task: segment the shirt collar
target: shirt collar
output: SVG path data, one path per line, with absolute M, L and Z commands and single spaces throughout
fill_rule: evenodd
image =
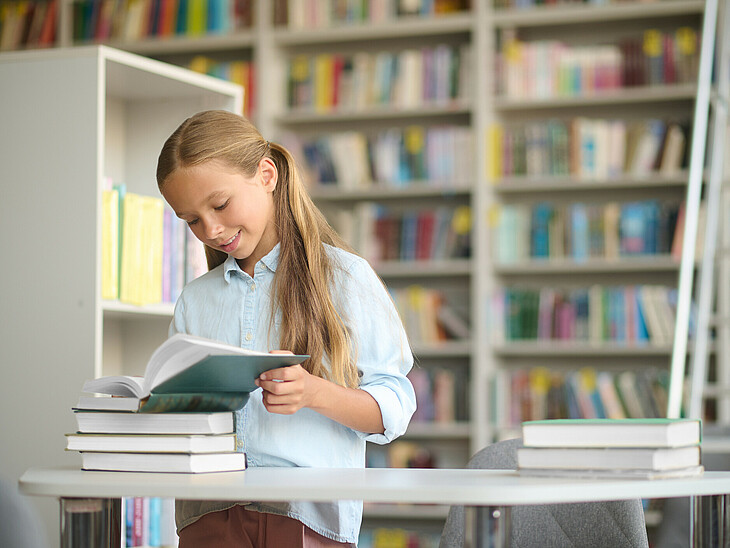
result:
M 272 272 L 276 272 L 279 259 L 280 245 L 278 242 L 271 251 L 260 260 L 257 264 L 262 264 Z M 224 278 L 227 283 L 230 283 L 230 277 L 235 272 L 244 273 L 233 256 L 229 255 L 224 263 Z

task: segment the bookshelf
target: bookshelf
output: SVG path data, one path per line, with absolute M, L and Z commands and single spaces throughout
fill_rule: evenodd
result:
M 626 129 L 648 120 L 662 120 L 662 137 L 673 122 L 682 129 L 686 151 L 696 88 L 698 41 L 682 75 L 661 62 L 669 51 L 679 52 L 689 44 L 674 39 L 699 38 L 704 2 L 661 1 L 648 3 L 630 2 L 596 6 L 583 5 L 518 9 L 506 2 L 490 11 L 495 41 L 495 63 L 501 72 L 492 94 L 487 144 L 491 160 L 487 166 L 488 185 L 482 195 L 494 232 L 488 289 L 511 288 L 493 307 L 499 311 L 489 319 L 498 333 L 487 368 L 493 373 L 496 402 L 492 423 L 495 436 L 509 437 L 525 418 L 553 418 L 569 413 L 594 413 L 598 404 L 582 406 L 581 395 L 595 391 L 596 373 L 613 384 L 620 399 L 650 399 L 653 405 L 634 407 L 634 412 L 647 413 L 666 411 L 666 387 L 672 340 L 623 329 L 638 312 L 645 317 L 664 300 L 662 316 L 671 318 L 665 327 L 673 333 L 672 291 L 677 289 L 680 253 L 668 240 L 675 233 L 677 213 L 686 193 L 687 159 L 684 151 L 671 166 L 661 164 L 666 142 L 660 139 L 654 156 L 640 169 L 629 151 L 641 148 L 624 133 L 621 161 L 614 168 L 606 167 L 612 148 L 599 128 L 593 138 L 582 131 L 584 119 L 595 128 L 618 118 Z M 583 81 L 566 87 L 562 65 L 524 82 L 524 65 L 540 59 L 545 50 L 555 51 L 594 74 L 603 71 L 603 80 Z M 658 204 L 666 220 L 655 225 L 633 218 L 628 210 L 636 204 Z M 655 245 L 640 244 L 638 249 L 626 240 L 635 220 L 644 226 L 643 233 L 655 233 Z M 636 297 L 647 285 L 664 288 L 664 298 L 644 301 Z M 571 128 L 566 135 L 573 164 L 566 165 L 559 139 L 562 123 Z M 516 306 L 529 327 L 521 333 L 508 319 Z M 587 50 L 606 63 L 601 68 L 581 60 Z M 507 233 L 514 234 L 508 220 L 516 212 L 517 239 L 498 241 Z M 616 65 L 623 68 L 621 86 L 609 74 Z M 645 380 L 629 384 L 625 377 L 631 369 Z M 651 55 L 642 60 L 635 57 L 636 43 Z M 550 226 L 542 224 L 546 203 L 551 207 Z M 641 77 L 638 67 L 654 68 L 654 75 Z M 520 247 L 518 253 L 504 253 L 510 241 Z M 596 325 L 595 310 L 603 310 L 602 325 Z M 611 45 L 610 54 L 598 53 L 597 46 Z M 592 243 L 576 239 L 575 234 L 586 234 Z M 589 152 L 588 166 L 575 161 L 576 156 L 584 160 Z M 603 299 L 590 297 L 600 287 Z M 634 395 L 620 391 L 632 384 Z M 609 61 L 618 54 L 622 62 L 618 65 Z M 550 77 L 557 83 L 547 92 Z M 607 203 L 614 209 L 608 217 Z
M 74 431 L 71 409 L 86 378 L 117 373 L 140 374 L 152 350 L 166 338 L 172 306 L 160 304 L 142 308 L 101 300 L 101 192 L 105 176 L 125 181 L 130 191 L 152 196 L 158 195 L 154 174 L 157 154 L 165 139 L 184 117 L 204 108 L 238 109 L 243 96 L 237 86 L 114 49 L 93 46 L 0 54 L 1 116 L 9 128 L 0 139 L 0 171 L 4 185 L 2 205 L 3 228 L 19 237 L 2 238 L 2 255 L 17 258 L 13 267 L 5 270 L 0 298 L 7 320 L 0 336 L 5 380 L 1 408 L 5 417 L 24 417 L 6 422 L 2 475 L 12 482 L 32 463 L 74 464 L 75 454 L 64 452 L 64 433 Z M 50 538 L 56 538 L 58 511 L 55 503 L 42 508 Z

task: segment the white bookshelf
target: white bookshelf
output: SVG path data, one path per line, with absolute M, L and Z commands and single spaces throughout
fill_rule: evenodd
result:
M 6 260 L 0 290 L 4 319 L 0 337 L 0 359 L 5 377 L 0 403 L 5 438 L 0 451 L 3 476 L 14 482 L 28 466 L 77 463 L 77 453 L 66 453 L 63 434 L 76 429 L 71 410 L 85 380 L 102 374 L 141 373 L 152 350 L 166 338 L 171 315 L 171 306 L 133 307 L 101 300 L 101 191 L 105 176 L 126 183 L 129 191 L 156 196 L 155 165 L 164 140 L 186 116 L 207 108 L 239 109 L 243 96 L 240 87 L 108 47 L 88 47 L 0 54 L 0 114 L 5 130 L 0 137 L 0 178 L 3 187 L 0 214 L 5 232 L 0 248 Z M 58 510 L 53 500 L 43 508 L 50 539 L 56 539 Z

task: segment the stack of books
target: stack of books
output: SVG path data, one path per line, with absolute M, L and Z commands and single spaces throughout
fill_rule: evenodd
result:
M 166 341 L 154 352 L 147 365 L 144 377 L 112 376 L 86 381 L 82 390 L 97 396 L 82 395 L 74 409 L 78 432 L 66 435 L 68 450 L 81 452 L 83 470 L 202 473 L 245 470 L 246 454 L 237 452 L 234 425 L 234 411 L 244 406 L 251 392 L 257 388 L 255 380 L 264 371 L 300 363 L 309 356 L 255 352 L 194 336 L 177 334 Z
M 692 476 L 702 474 L 704 469 L 701 463 L 701 421 L 692 419 L 658 419 L 574 419 L 527 421 L 522 424 L 523 447 L 518 450 L 518 469 L 521 474 L 545 476 L 611 478 L 632 478 L 649 479 Z

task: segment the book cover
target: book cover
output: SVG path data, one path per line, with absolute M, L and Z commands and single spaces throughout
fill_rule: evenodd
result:
M 675 447 L 699 444 L 701 439 L 701 421 L 693 419 L 677 419 L 655 418 L 653 419 L 563 419 L 539 421 L 527 421 L 522 424 L 523 439 L 525 447 Z

